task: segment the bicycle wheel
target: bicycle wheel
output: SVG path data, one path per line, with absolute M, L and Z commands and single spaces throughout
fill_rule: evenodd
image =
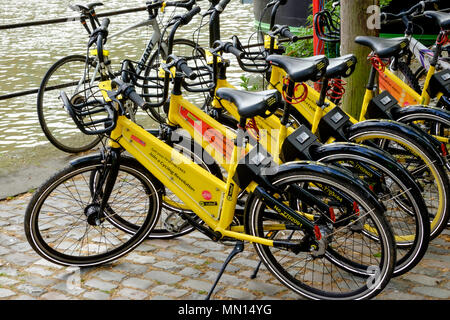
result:
M 24 223 L 26 236 L 29 243 L 36 252 L 49 261 L 66 266 L 75 266 L 84 267 L 97 265 L 112 261 L 128 253 L 144 241 L 155 225 L 161 209 L 161 184 L 141 166 L 125 158 L 121 159 L 119 174 L 108 202 L 103 212 L 99 212 L 99 205 L 93 202 L 92 177 L 96 176 L 105 167 L 100 156 L 86 158 L 70 165 L 53 176 L 34 194 L 26 210 Z M 132 233 L 123 231 L 124 222 L 141 226 Z M 90 216 L 98 218 L 91 220 Z
M 174 39 L 172 53 L 178 56 L 186 59 L 189 67 L 198 73 L 199 73 L 200 67 L 206 66 L 206 56 L 204 50 L 198 46 L 195 42 L 187 39 Z M 147 80 L 152 75 L 157 75 L 161 61 L 167 59 L 166 53 L 161 50 L 157 50 L 151 57 L 147 67 L 144 72 L 144 76 Z M 151 108 L 148 110 L 158 123 L 166 123 L 167 117 L 166 111 L 164 106 Z M 152 99 L 145 96 L 151 94 L 151 89 L 147 89 L 150 84 L 148 80 L 144 82 L 143 93 L 147 102 L 152 102 Z M 193 95 L 193 97 L 190 96 L 193 102 L 203 102 L 206 98 L 203 93 L 198 93 Z M 201 73 L 203 74 L 205 69 L 201 67 Z M 190 80 L 184 79 L 189 83 Z M 157 94 L 158 92 L 153 92 L 153 94 Z M 157 87 L 156 82 L 154 87 Z
M 376 295 L 386 286 L 392 275 L 395 263 L 395 252 L 393 236 L 388 223 L 383 216 L 375 198 L 368 198 L 367 193 L 358 187 L 347 178 L 337 177 L 324 170 L 313 170 L 305 166 L 303 168 L 275 174 L 269 178 L 277 190 L 277 198 L 290 203 L 291 208 L 315 218 L 322 215 L 312 205 L 299 199 L 290 190 L 295 190 L 296 187 L 305 188 L 317 198 L 331 207 L 336 218 L 334 222 L 330 221 L 320 229 L 327 247 L 322 251 L 317 252 L 317 246 L 311 241 L 314 237 L 273 211 L 267 209 L 261 197 L 253 196 L 249 201 L 246 216 L 247 229 L 250 234 L 284 242 L 297 242 L 301 248 L 295 252 L 258 244 L 254 244 L 257 252 L 263 262 L 276 278 L 293 291 L 310 299 L 367 299 Z M 328 191 L 332 190 L 342 196 L 351 199 L 353 203 L 352 208 L 348 208 L 334 198 Z M 284 230 L 274 231 L 272 226 L 285 226 Z M 368 229 L 371 235 L 376 235 L 376 239 L 367 235 Z
M 86 151 L 91 149 L 97 145 L 101 138 L 95 135 L 86 135 L 81 132 L 67 113 L 62 103 L 59 98 L 60 91 L 65 91 L 72 103 L 76 104 L 84 102 L 85 97 L 85 93 L 89 86 L 85 72 L 86 57 L 81 55 L 71 55 L 58 60 L 46 73 L 40 84 L 37 97 L 37 112 L 40 125 L 47 139 L 57 148 L 65 152 L 72 153 L 77 153 Z M 93 70 L 92 64 L 88 70 Z M 96 86 L 97 82 L 93 84 Z
M 360 127 L 355 130 L 351 130 L 348 135 L 349 140 L 359 143 L 374 145 L 386 151 L 390 154 L 404 167 L 410 172 L 422 190 L 422 195 L 424 199 L 431 219 L 430 234 L 430 241 L 438 236 L 446 226 L 450 214 L 450 210 L 448 202 L 450 189 L 448 176 L 445 167 L 441 165 L 440 155 L 429 152 L 427 148 L 414 140 L 409 138 L 407 134 L 382 126 L 368 128 Z
M 395 120 L 400 122 L 416 126 L 417 127 L 428 134 L 432 135 L 434 137 L 446 146 L 448 151 L 450 148 L 450 121 L 441 117 L 435 116 L 431 114 L 423 113 L 416 113 L 412 114 L 406 115 Z M 450 160 L 450 154 L 446 154 L 446 161 L 449 162 Z M 450 181 L 450 170 L 448 167 L 447 174 Z M 450 226 L 450 217 L 447 223 L 447 227 Z
M 393 159 L 389 161 L 387 154 L 377 157 L 379 150 L 367 147 L 361 152 L 344 147 L 340 148 L 340 142 L 333 145 L 327 145 L 317 151 L 318 156 L 314 159 L 320 162 L 334 164 L 346 169 L 356 178 L 365 181 L 376 194 L 378 199 L 384 206 L 386 210 L 384 214 L 390 225 L 394 235 L 397 253 L 397 259 L 394 272 L 394 276 L 402 275 L 417 265 L 421 260 L 426 252 L 429 242 L 430 228 L 428 211 L 420 189 L 415 182 L 413 177 Z M 327 147 L 330 150 L 324 151 Z M 366 155 L 361 153 L 365 151 Z

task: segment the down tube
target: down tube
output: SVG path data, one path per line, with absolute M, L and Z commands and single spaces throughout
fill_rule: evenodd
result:
M 215 226 L 219 217 L 221 206 L 226 189 L 226 184 L 222 181 L 177 151 L 129 120 L 124 117 L 119 117 L 117 127 L 121 132 L 122 136 L 119 142 L 121 146 L 138 160 L 143 165 L 162 183 L 199 216 L 210 226 Z

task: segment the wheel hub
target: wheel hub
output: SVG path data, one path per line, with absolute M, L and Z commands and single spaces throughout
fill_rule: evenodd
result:
M 85 214 L 87 218 L 87 222 L 92 226 L 98 226 L 102 223 L 104 215 L 100 212 L 100 205 L 98 204 L 90 204 L 85 208 L 84 213 Z

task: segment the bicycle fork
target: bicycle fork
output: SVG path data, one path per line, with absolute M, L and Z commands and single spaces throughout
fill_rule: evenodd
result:
M 85 208 L 85 213 L 88 223 L 93 226 L 97 226 L 101 224 L 105 217 L 104 213 L 106 208 L 117 178 L 120 164 L 120 149 L 114 148 L 108 150 L 107 155 L 103 155 L 103 165 L 102 169 L 93 171 L 90 177 L 90 184 L 92 203 Z

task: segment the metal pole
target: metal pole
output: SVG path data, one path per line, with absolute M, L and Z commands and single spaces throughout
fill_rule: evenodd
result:
M 220 15 L 216 15 L 216 17 L 210 24 L 210 47 L 212 48 L 214 43 L 216 40 L 220 40 Z M 211 4 L 212 7 L 217 5 L 218 4 L 220 0 L 208 0 L 212 3 Z
M 314 29 L 314 39 L 313 43 L 314 47 L 314 55 L 320 55 L 324 53 L 324 46 L 322 41 L 318 39 L 318 38 L 316 33 Z M 313 16 L 318 12 L 322 10 L 323 10 L 323 8 L 321 4 L 322 1 L 320 0 L 313 0 Z
M 77 17 L 72 17 L 60 18 L 45 20 L 35 21 L 20 23 L 4 25 L 0 25 L 0 30 L 19 28 L 33 26 L 50 24 L 63 23 L 71 21 L 79 21 L 80 17 L 76 16 Z M 97 14 L 98 17 L 103 17 L 123 14 L 130 13 L 147 10 L 147 7 L 137 7 L 139 8 L 134 8 L 108 12 L 102 13 Z

